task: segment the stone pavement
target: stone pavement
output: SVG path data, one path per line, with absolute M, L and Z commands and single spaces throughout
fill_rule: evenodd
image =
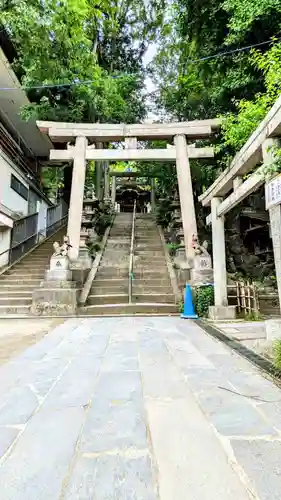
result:
M 248 362 L 208 335 L 197 324 L 174 317 L 121 318 L 70 319 L 0 368 L 0 500 L 7 500 L 281 500 L 281 391 Z

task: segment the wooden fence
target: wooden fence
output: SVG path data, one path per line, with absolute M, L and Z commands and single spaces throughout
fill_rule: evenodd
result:
M 255 314 L 259 312 L 259 305 L 258 294 L 256 286 L 248 281 L 247 282 L 239 281 L 241 282 L 236 281 L 234 285 L 229 285 L 228 288 L 232 290 L 231 297 L 236 299 L 237 311 L 239 313 L 244 313 L 246 317 L 246 315 L 253 313 Z

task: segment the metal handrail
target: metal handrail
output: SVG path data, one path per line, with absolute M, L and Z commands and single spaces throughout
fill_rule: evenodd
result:
M 130 249 L 129 270 L 129 279 L 128 296 L 129 304 L 133 303 L 132 302 L 132 291 L 133 271 L 133 259 L 134 253 L 135 233 L 135 229 L 136 209 L 136 199 L 134 202 L 133 214 L 132 223 L 131 244 Z
M 14 256 L 13 253 L 15 250 L 20 248 L 20 257 L 23 257 L 25 253 L 26 253 L 36 246 L 39 242 L 40 236 L 42 234 L 41 230 L 32 234 L 23 240 L 19 242 L 12 243 L 12 237 L 11 242 L 9 250 L 9 265 L 13 264 L 14 260 L 18 261 L 18 255 Z M 56 232 L 57 229 L 64 226 L 67 220 L 67 214 L 59 220 L 46 228 L 46 236 L 44 236 L 44 240 Z M 35 240 L 31 243 L 31 246 L 26 246 L 31 239 Z M 34 214 L 37 215 L 39 214 Z

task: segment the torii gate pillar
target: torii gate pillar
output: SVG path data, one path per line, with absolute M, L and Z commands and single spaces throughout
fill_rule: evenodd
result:
M 69 257 L 71 261 L 77 260 L 79 253 L 80 235 L 83 205 L 84 190 L 86 170 L 86 152 L 88 141 L 86 137 L 77 137 L 74 151 L 73 168 L 70 201 L 67 234 L 69 237 L 70 243 L 72 247 L 69 252 Z
M 186 258 L 191 265 L 194 257 L 193 239 L 197 237 L 197 227 L 194 203 L 190 166 L 186 139 L 186 135 L 175 135 L 174 142 L 176 149 L 176 163 L 178 183 L 182 218 Z

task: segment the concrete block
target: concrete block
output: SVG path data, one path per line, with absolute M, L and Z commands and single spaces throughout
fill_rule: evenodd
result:
M 116 454 L 91 458 L 80 458 L 75 466 L 63 500 L 86 500 L 93 498 L 100 500 L 157 500 L 156 486 L 153 481 L 152 466 L 148 453 L 143 452 L 143 456 L 132 457 L 128 457 Z
M 60 256 L 62 255 L 57 256 L 53 255 L 51 258 L 50 263 L 50 270 L 57 270 L 61 269 L 68 270 L 69 268 L 69 260 L 67 256 Z
M 102 400 L 131 400 L 135 398 L 140 399 L 142 394 L 142 387 L 140 373 L 138 372 L 131 372 L 121 371 L 119 372 L 108 372 L 102 373 L 98 381 L 96 389 L 94 396 L 95 400 L 101 399 Z
M 17 429 L 9 427 L 1 427 L 0 430 L 0 459 L 6 452 L 12 444 L 18 435 L 20 431 Z
M 45 272 L 45 280 L 48 281 L 71 281 L 72 279 L 72 273 L 70 270 L 66 269 L 50 269 L 46 271 Z
M 14 425 L 25 424 L 29 419 L 38 406 L 39 402 L 37 397 L 35 393 L 28 387 L 14 387 L 7 392 L 1 397 L 0 410 L 0 425 Z
M 209 318 L 215 321 L 222 320 L 234 320 L 236 317 L 236 306 L 210 306 L 209 309 Z
M 101 360 L 99 359 L 94 360 L 89 356 L 87 360 L 85 357 L 78 357 L 68 368 L 62 375 L 45 402 L 45 408 L 60 410 L 69 407 L 73 407 L 82 408 L 87 406 L 91 400 L 91 396 L 94 390 L 95 384 L 100 368 Z
M 109 401 L 99 400 L 94 398 L 92 407 L 89 409 L 86 423 L 83 432 L 81 444 L 81 451 L 84 453 L 99 453 L 111 450 L 145 449 L 147 445 L 145 418 L 145 413 L 142 401 L 135 400 L 129 401 L 115 400 Z
M 78 269 L 72 269 L 72 278 L 75 283 L 76 281 L 76 283 L 78 287 L 82 287 L 86 280 L 89 272 L 89 269 L 82 269 L 76 268 Z
M 208 284 L 213 283 L 213 270 L 211 269 L 202 270 L 196 269 L 195 268 L 191 270 L 191 284 L 196 285 Z
M 247 436 L 251 437 L 262 436 L 277 436 L 276 432 L 273 428 L 260 414 L 253 406 L 252 404 L 240 396 L 219 388 L 214 387 L 197 394 L 197 396 L 200 407 L 217 430 L 221 434 L 225 436 Z M 223 384 L 228 388 L 228 384 Z
M 280 479 L 281 475 L 281 441 L 265 441 L 257 440 L 249 441 L 233 440 L 231 443 L 238 464 L 243 468 L 249 479 L 258 498 L 262 500 L 280 500 L 281 496 L 281 483 Z
M 249 496 L 237 475 L 232 468 L 228 461 L 227 456 L 209 423 L 198 406 L 190 392 L 188 390 L 185 400 L 181 399 L 163 401 L 150 399 L 146 401 L 152 444 L 158 468 L 159 496 L 162 500 L 169 500 L 173 499 L 182 500 L 190 499 L 211 500 L 249 500 Z
M 271 319 L 265 320 L 266 339 L 270 341 L 275 341 L 273 340 L 281 339 L 281 318 L 273 318 L 275 319 Z
M 31 310 L 32 314 L 37 315 L 60 315 L 75 314 L 77 308 L 78 290 L 73 288 L 64 288 L 60 289 L 56 288 L 55 289 L 47 288 L 34 289 L 32 300 L 32 305 Z
M 114 372 L 123 371 L 138 371 L 139 369 L 138 355 L 135 343 L 129 342 L 123 342 L 113 343 L 109 345 L 106 353 L 106 357 L 104 361 L 103 367 L 103 371 L 116 371 Z
M 69 469 L 69 465 L 75 451 L 77 441 L 85 416 L 85 409 L 69 408 L 59 411 L 47 411 L 43 407 L 33 418 L 31 423 L 20 437 L 12 451 L 0 469 L 0 485 L 1 497 L 6 500 L 23 500 L 56 499 L 60 497 L 65 478 Z
M 45 280 L 41 282 L 40 287 L 45 288 L 53 288 L 51 289 L 60 288 L 68 288 L 66 289 L 73 288 L 77 288 L 77 284 L 75 281 L 65 280 L 49 280 L 47 281 Z

